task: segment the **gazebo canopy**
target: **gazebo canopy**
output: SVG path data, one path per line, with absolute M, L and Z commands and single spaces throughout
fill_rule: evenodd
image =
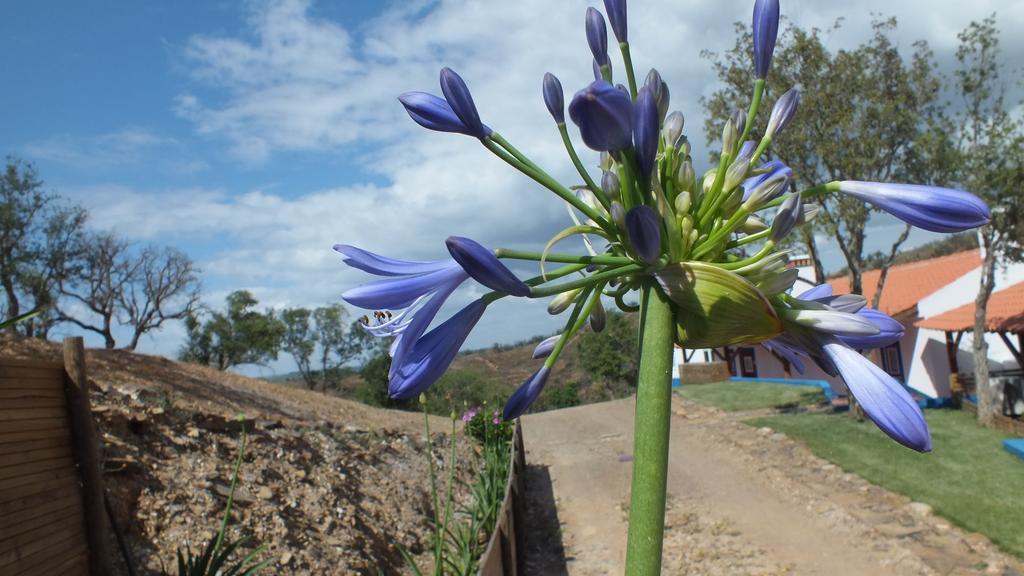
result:
M 998 333 L 1024 333 L 1024 282 L 1020 282 L 1005 289 L 994 292 L 988 302 L 986 314 L 987 320 L 986 331 Z M 924 328 L 952 332 L 973 331 L 975 319 L 975 306 L 974 301 L 936 316 L 921 320 L 915 324 L 920 328 Z

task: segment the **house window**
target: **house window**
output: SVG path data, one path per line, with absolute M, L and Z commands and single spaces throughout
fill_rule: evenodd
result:
M 741 377 L 756 377 L 757 375 L 756 359 L 755 350 L 752 348 L 741 348 L 739 352 L 740 368 Z
M 902 355 L 899 343 L 895 343 L 880 350 L 882 361 L 882 367 L 884 371 L 901 382 L 905 381 L 903 368 Z

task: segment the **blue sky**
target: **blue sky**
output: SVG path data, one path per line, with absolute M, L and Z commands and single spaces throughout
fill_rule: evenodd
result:
M 566 223 L 565 211 L 554 198 L 504 166 L 469 138 L 418 130 L 394 98 L 405 90 L 437 91 L 437 71 L 447 64 L 460 72 L 470 84 L 484 119 L 558 176 L 572 174 L 540 98 L 540 79 L 546 70 L 558 75 L 569 94 L 589 80 L 590 58 L 583 36 L 584 1 L 500 3 L 465 1 L 387 3 L 284 0 L 244 2 L 5 2 L 0 9 L 0 68 L 5 71 L 0 101 L 0 152 L 32 161 L 50 189 L 90 209 L 94 229 L 114 229 L 137 243 L 171 244 L 188 252 L 202 266 L 206 302 L 216 306 L 232 289 L 249 288 L 268 306 L 314 306 L 330 302 L 363 277 L 343 268 L 329 246 L 340 241 L 396 256 L 426 259 L 444 256 L 443 239 L 451 234 L 468 235 L 488 245 L 536 249 Z M 657 66 L 672 89 L 673 105 L 685 113 L 697 161 L 705 159 L 699 97 L 715 90 L 715 78 L 700 49 L 723 49 L 732 43 L 732 21 L 749 18 L 749 0 L 636 0 L 630 4 L 631 39 L 638 69 Z M 858 2 L 856 13 L 846 13 L 847 3 L 783 0 L 782 13 L 802 25 L 824 27 L 844 15 L 844 27 L 828 36 L 832 48 L 852 46 L 867 37 L 872 12 L 900 18 L 899 44 L 908 48 L 918 37 L 929 40 L 941 64 L 948 69 L 960 28 L 995 11 L 1003 31 L 1024 27 L 1024 5 L 1013 0 Z M 468 341 L 469 348 L 512 341 L 556 330 L 559 323 L 544 312 L 544 303 L 522 302 L 493 306 Z M 184 338 L 181 326 L 171 326 L 143 342 L 141 350 L 172 355 Z M 886 246 L 899 227 L 880 218 L 869 240 L 869 251 Z M 480 290 L 469 285 L 452 298 L 452 307 L 467 304 Z M 1005 35 L 1006 54 L 1024 52 L 1020 37 Z M 836 269 L 842 261 L 834 247 L 826 252 L 826 265 Z M 928 240 L 916 233 L 911 244 Z M 271 369 L 289 369 L 285 360 Z

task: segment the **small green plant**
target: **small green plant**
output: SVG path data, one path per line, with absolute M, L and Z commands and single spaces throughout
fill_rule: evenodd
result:
M 256 562 L 257 557 L 264 551 L 264 547 L 260 546 L 239 560 L 232 561 L 232 555 L 248 541 L 248 536 L 237 540 L 225 542 L 225 538 L 245 448 L 246 437 L 243 419 L 239 451 L 235 464 L 226 506 L 220 529 L 216 535 L 209 541 L 199 555 L 194 555 L 190 545 L 186 541 L 184 553 L 180 547 L 177 552 L 178 576 L 251 576 L 271 564 L 273 559 Z
M 461 418 L 464 423 L 464 432 L 485 447 L 490 444 L 500 445 L 511 441 L 514 430 L 513 423 L 504 421 L 499 410 L 489 410 L 486 401 L 479 405 L 463 413 Z

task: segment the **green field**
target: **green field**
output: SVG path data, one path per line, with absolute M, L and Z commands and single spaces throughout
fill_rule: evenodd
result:
M 856 422 L 845 414 L 794 414 L 757 418 L 746 422 L 752 426 L 772 428 L 804 443 L 817 455 L 877 485 L 930 505 L 935 512 L 967 530 L 984 534 L 1007 552 L 1024 558 L 1024 462 L 1005 451 L 1000 443 L 1008 435 L 979 427 L 970 414 L 952 410 L 928 410 L 925 414 L 932 432 L 934 451 L 929 454 L 918 454 L 891 441 L 870 422 Z
M 796 405 L 810 405 L 823 403 L 825 399 L 821 390 L 815 387 L 748 382 L 724 382 L 720 383 L 695 385 L 683 385 L 676 390 L 678 394 L 687 399 L 719 408 L 726 411 L 740 411 L 760 409 L 788 407 Z

